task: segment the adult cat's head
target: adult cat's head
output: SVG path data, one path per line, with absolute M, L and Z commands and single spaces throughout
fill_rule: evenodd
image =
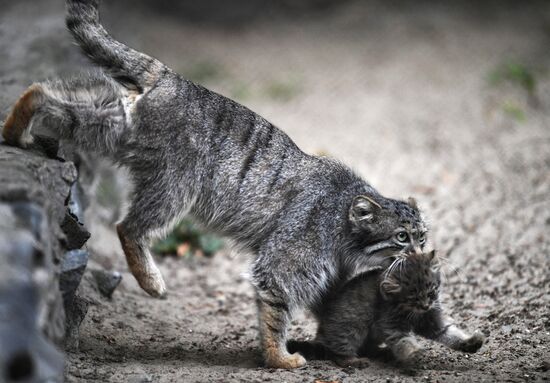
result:
M 421 313 L 430 310 L 438 300 L 441 281 L 440 264 L 433 250 L 431 252 L 400 255 L 383 274 L 380 286 L 380 291 L 385 300 L 391 301 L 398 305 L 399 309 L 405 312 Z
M 394 254 L 400 252 L 421 252 L 427 240 L 427 227 L 413 198 L 409 198 L 408 202 L 385 198 L 379 195 L 361 195 L 355 197 L 349 209 L 349 222 L 355 247 L 360 247 L 364 254 L 368 256 Z

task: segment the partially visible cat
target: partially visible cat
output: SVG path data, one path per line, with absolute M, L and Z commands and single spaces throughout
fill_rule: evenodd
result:
M 330 359 L 343 366 L 353 365 L 359 366 L 365 361 L 359 358 L 369 351 L 373 353 L 384 342 L 397 361 L 405 361 L 421 350 L 412 333 L 437 341 L 453 349 L 470 353 L 476 352 L 483 345 L 484 337 L 478 330 L 472 336 L 459 329 L 444 315 L 439 298 L 441 280 L 439 263 L 434 251 L 427 253 L 399 254 L 387 268 L 379 267 L 361 274 L 351 280 L 324 302 L 315 313 L 319 322 L 318 334 L 313 342 L 289 341 L 287 345 L 290 353 L 299 352 L 309 359 Z

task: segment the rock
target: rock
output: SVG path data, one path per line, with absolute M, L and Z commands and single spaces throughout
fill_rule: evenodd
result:
M 70 194 L 70 198 L 68 204 L 68 208 L 71 215 L 76 218 L 77 222 L 82 225 L 84 224 L 84 211 L 86 207 L 84 203 L 83 191 L 79 183 L 74 183 L 71 189 Z
M 79 332 L 80 326 L 88 311 L 88 302 L 77 295 L 70 295 L 65 301 L 64 305 L 67 318 L 66 323 L 66 328 L 65 349 L 72 351 L 78 350 L 79 344 Z
M 68 300 L 71 295 L 74 295 L 79 285 L 87 265 L 89 257 L 89 253 L 85 250 L 73 250 L 66 253 L 61 268 L 61 274 L 59 282 L 60 289 L 63 295 L 64 300 Z
M 118 272 L 114 271 L 96 270 L 92 270 L 92 274 L 96 283 L 100 293 L 105 297 L 110 299 L 113 293 L 116 288 L 120 283 L 122 279 L 122 275 Z
M 54 343 L 60 342 L 64 334 L 64 313 L 56 278 L 55 266 L 52 261 L 52 243 L 56 238 L 49 223 L 47 211 L 37 203 L 21 200 L 9 202 L 0 202 L 0 376 L 11 381 L 43 381 L 47 378 L 53 378 L 61 382 L 64 356 L 56 349 Z
M 539 370 L 545 372 L 550 370 L 550 360 L 543 360 L 540 365 Z
M 48 379 L 58 382 L 62 381 L 64 358 L 54 345 L 46 339 L 44 335 L 35 325 L 35 319 L 38 315 L 38 297 L 36 292 L 30 285 L 25 288 L 15 288 L 2 290 L 0 297 L 2 304 L 2 317 L 0 321 L 0 368 L 0 377 L 6 378 L 8 382 L 23 381 L 44 381 Z
M 67 211 L 64 219 L 61 224 L 61 228 L 66 235 L 66 239 L 64 244 L 67 249 L 70 250 L 80 249 L 87 241 L 91 235 L 86 229 L 83 224 L 78 221 L 78 217 Z

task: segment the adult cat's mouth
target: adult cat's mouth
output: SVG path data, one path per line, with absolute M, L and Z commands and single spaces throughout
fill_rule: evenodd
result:
M 369 245 L 364 248 L 364 254 L 368 256 L 378 255 L 383 256 L 390 256 L 395 254 L 403 248 L 397 246 L 393 241 L 389 240 L 387 241 L 379 242 Z

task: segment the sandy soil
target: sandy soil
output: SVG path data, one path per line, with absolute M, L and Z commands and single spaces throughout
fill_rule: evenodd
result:
M 374 360 L 366 369 L 342 369 L 320 360 L 296 371 L 271 370 L 261 367 L 253 293 L 242 273 L 246 271 L 247 258 L 227 251 L 209 259 L 159 259 L 170 292 L 166 300 L 154 300 L 141 291 L 128 272 L 111 302 L 95 297 L 82 329 L 79 352 L 68 354 L 66 381 L 137 382 L 230 382 L 397 381 L 541 381 L 550 380 L 550 271 L 550 75 L 550 7 L 543 3 L 508 5 L 501 3 L 474 8 L 455 1 L 446 6 L 421 3 L 406 6 L 397 2 L 350 3 L 337 9 L 285 19 L 264 17 L 261 22 L 245 23 L 238 28 L 223 28 L 179 22 L 175 16 L 149 13 L 139 7 L 122 15 L 116 7 L 106 14 L 107 25 L 117 37 L 162 59 L 175 69 L 201 79 L 207 86 L 241 101 L 284 129 L 306 152 L 331 154 L 353 167 L 384 194 L 395 197 L 416 196 L 431 224 L 433 243 L 448 260 L 444 298 L 449 312 L 468 329 L 480 328 L 488 337 L 485 347 L 471 357 L 429 343 L 423 363 L 412 370 Z M 48 0 L 39 3 L 4 1 L 0 24 L 0 102 L 2 113 L 25 86 L 44 77 L 74 72 L 85 63 L 63 29 L 62 2 Z M 93 239 L 89 243 L 95 262 L 122 271 L 126 269 L 113 229 L 91 214 Z M 504 81 L 492 85 L 488 79 L 498 77 L 498 68 L 507 62 L 527 66 L 536 79 L 532 94 L 516 83 Z M 292 336 L 303 338 L 314 334 L 315 326 L 311 318 L 303 314 L 293 323 Z

